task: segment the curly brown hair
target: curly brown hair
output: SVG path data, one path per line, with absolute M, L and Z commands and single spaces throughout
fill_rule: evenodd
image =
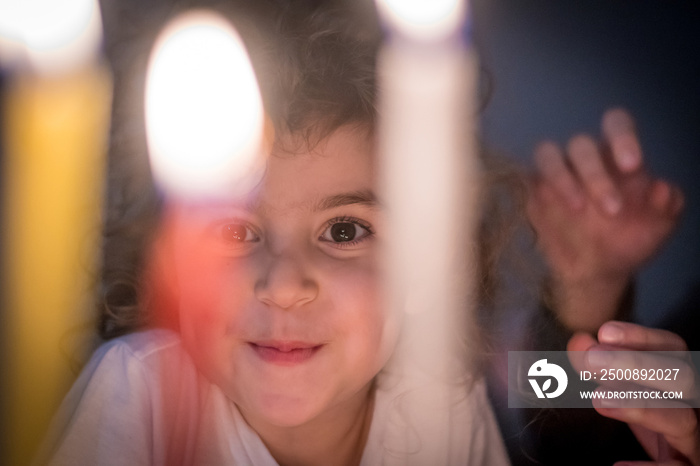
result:
M 308 1 L 304 9 L 298 3 L 275 5 L 273 1 L 255 12 L 237 12 L 232 17 L 247 46 L 259 81 L 265 107 L 278 139 L 290 134 L 302 137 L 306 144 L 315 144 L 343 125 L 358 125 L 372 133 L 377 117 L 376 58 L 382 35 L 376 17 L 365 10 L 317 7 Z M 148 37 L 133 36 L 113 44 L 111 56 L 114 65 L 116 86 L 110 154 L 108 207 L 104 230 L 104 255 L 100 303 L 99 333 L 107 339 L 153 324 L 148 287 L 144 282 L 147 252 L 160 218 L 162 202 L 151 181 L 147 158 L 142 110 L 143 85 L 149 45 L 154 41 L 154 34 L 148 31 Z M 479 301 L 487 308 L 493 307 L 499 283 L 497 268 L 503 247 L 507 244 L 522 209 L 524 186 L 516 171 L 506 164 L 497 162 L 483 150 L 482 157 L 486 171 L 485 209 L 479 233 Z

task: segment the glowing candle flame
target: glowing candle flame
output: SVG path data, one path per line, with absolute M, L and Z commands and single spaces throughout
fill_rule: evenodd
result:
M 253 70 L 241 39 L 231 25 L 221 17 L 211 12 L 195 11 L 180 16 L 167 26 L 157 41 L 151 56 L 147 80 L 145 106 L 148 143 L 154 177 L 167 192 L 180 197 L 201 198 L 228 196 L 242 189 L 250 188 L 251 172 L 260 167 L 259 159 L 264 120 L 262 102 Z
M 5 0 L 0 2 L 0 58 L 4 62 L 11 64 L 19 62 L 25 64 L 43 73 L 58 73 L 75 68 L 90 61 L 97 55 L 102 35 L 102 24 L 98 0 L 19 0 L 13 1 Z
M 451 35 L 460 27 L 463 22 L 466 8 L 463 0 L 377 0 L 378 9 L 388 23 L 400 33 L 413 38 L 427 41 L 438 40 Z

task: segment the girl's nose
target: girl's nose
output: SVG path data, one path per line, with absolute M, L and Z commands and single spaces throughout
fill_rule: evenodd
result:
M 271 305 L 287 310 L 292 310 L 312 301 L 317 297 L 319 289 L 317 281 L 310 275 L 308 265 L 297 255 L 283 254 L 272 256 L 266 268 L 255 284 L 255 295 L 257 299 L 266 304 Z

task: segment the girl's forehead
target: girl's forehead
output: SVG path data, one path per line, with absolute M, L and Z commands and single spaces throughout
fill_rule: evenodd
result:
M 273 151 L 267 163 L 267 168 L 256 203 L 262 208 L 281 209 L 300 205 L 313 204 L 320 199 L 350 193 L 363 193 L 375 191 L 376 166 L 373 146 L 365 133 L 347 128 L 341 128 L 312 147 L 306 147 L 290 152 Z
M 245 211 L 271 215 L 288 214 L 297 211 L 319 211 L 328 210 L 341 205 L 363 205 L 373 207 L 377 206 L 375 179 L 376 179 L 376 161 L 373 145 L 364 133 L 350 129 L 342 128 L 312 147 L 298 148 L 293 151 L 274 151 L 268 159 L 264 177 L 256 189 L 233 202 L 220 203 L 203 206 L 196 204 L 190 209 L 190 216 L 206 222 L 212 217 L 233 215 L 237 212 Z

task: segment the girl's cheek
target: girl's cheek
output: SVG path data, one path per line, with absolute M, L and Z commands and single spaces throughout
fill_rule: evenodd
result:
M 325 265 L 320 267 L 320 272 L 319 277 L 323 280 L 321 284 L 328 287 L 334 294 L 338 294 L 348 299 L 372 299 L 377 295 L 380 288 L 380 277 L 375 262 L 372 257 L 366 257 L 343 261 L 329 259 Z
M 224 327 L 219 329 L 215 328 L 210 330 L 224 331 L 228 320 L 236 316 L 240 302 L 246 294 L 243 289 L 250 282 L 250 273 L 244 259 L 226 257 L 217 250 L 202 246 L 197 246 L 197 242 L 191 242 L 196 246 L 187 248 L 179 254 L 177 267 L 179 287 L 181 296 L 179 310 L 181 319 L 203 328 L 212 326 Z
M 332 297 L 338 307 L 342 308 L 341 315 L 352 324 L 348 327 L 356 328 L 369 327 L 370 329 L 378 324 L 381 325 L 385 317 L 381 303 L 381 278 L 373 264 L 369 261 L 358 261 L 353 263 L 349 263 L 327 270 L 324 274 L 326 278 L 327 295 Z
M 236 307 L 236 298 L 243 295 L 242 286 L 249 281 L 244 267 L 234 264 L 228 263 L 220 258 L 199 257 L 193 259 L 186 272 L 180 276 L 183 283 L 181 287 L 187 294 L 187 300 L 201 318 L 215 318 L 217 314 L 228 313 L 231 307 Z

